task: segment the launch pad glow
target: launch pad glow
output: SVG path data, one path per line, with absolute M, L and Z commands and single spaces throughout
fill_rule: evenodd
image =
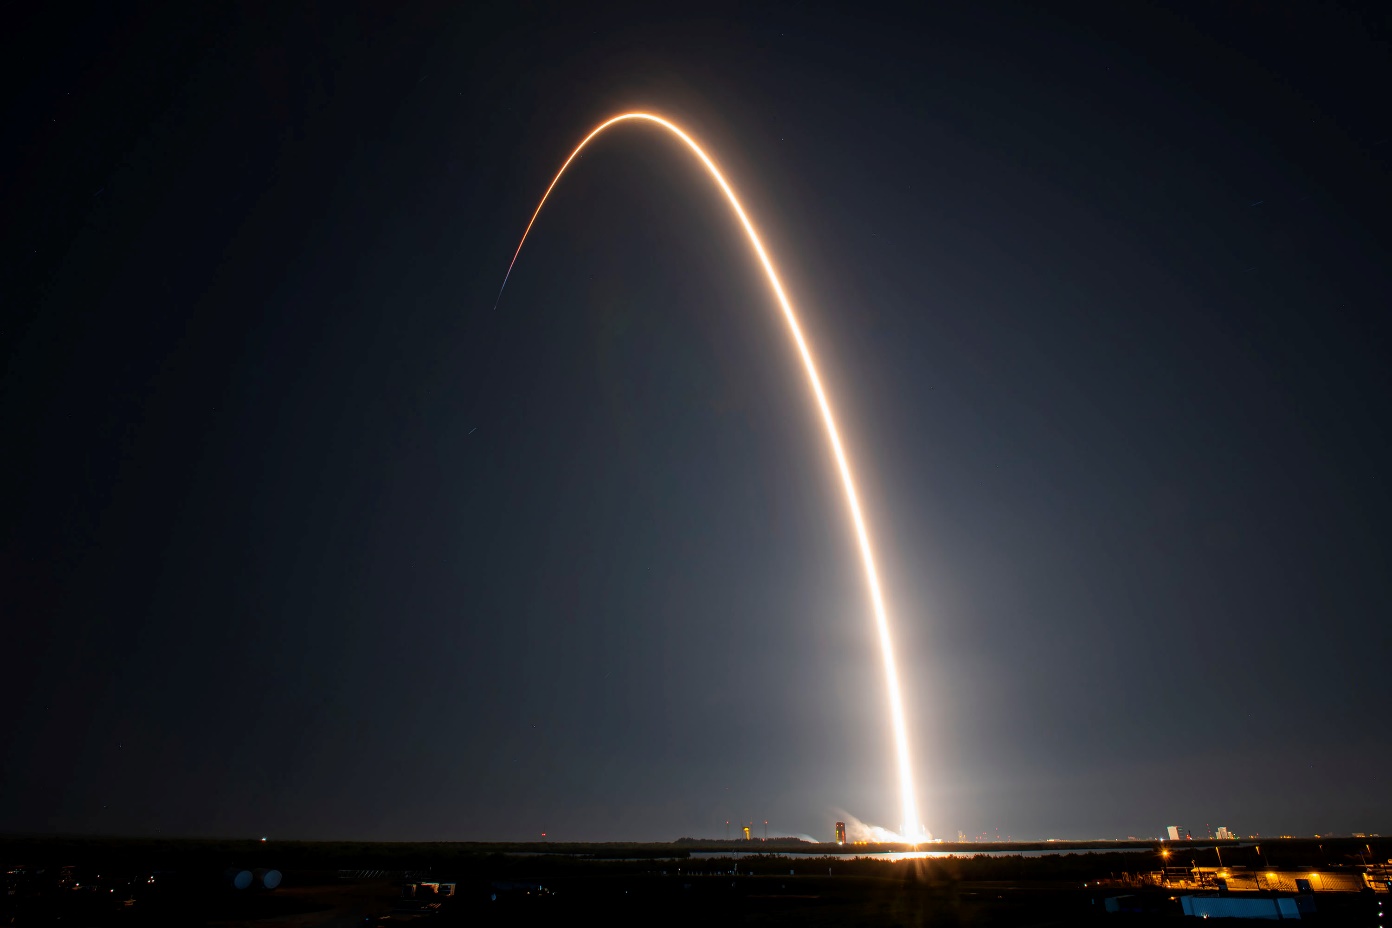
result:
M 903 838 L 914 843 L 923 839 L 923 832 L 918 815 L 904 709 L 888 617 L 884 603 L 866 522 L 861 509 L 851 469 L 811 352 L 803 335 L 794 310 L 756 230 L 734 192 L 714 162 L 698 144 L 678 126 L 656 114 L 633 112 L 614 116 L 597 125 L 576 147 L 562 165 L 543 195 L 525 229 L 499 292 L 499 299 L 525 242 L 549 195 L 576 157 L 595 137 L 616 124 L 632 121 L 646 122 L 666 129 L 686 145 L 704 166 L 723 194 L 743 227 L 764 270 L 805 368 L 840 476 L 857 539 L 882 653 L 899 776 Z

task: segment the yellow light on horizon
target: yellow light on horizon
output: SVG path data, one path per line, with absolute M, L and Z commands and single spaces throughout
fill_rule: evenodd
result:
M 669 131 L 684 143 L 708 171 L 743 227 L 779 305 L 806 372 L 838 470 L 858 544 L 881 649 L 899 777 L 903 837 L 915 844 L 923 839 L 915 793 L 906 721 L 889 623 L 867 527 L 847 457 L 815 363 L 791 303 L 758 234 L 735 193 L 711 157 L 677 125 L 657 115 L 633 111 L 610 117 L 591 130 L 568 156 L 545 191 L 527 225 L 503 280 L 500 297 L 522 248 L 544 204 L 566 170 L 591 140 L 613 125 L 633 120 L 650 122 Z

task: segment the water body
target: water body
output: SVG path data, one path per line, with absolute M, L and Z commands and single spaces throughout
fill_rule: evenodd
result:
M 902 860 L 963 858 L 968 859 L 981 856 L 994 857 L 1044 857 L 1064 854 L 1093 853 L 1110 853 L 1105 850 L 1083 850 L 1075 848 L 1062 848 L 1057 850 L 991 851 L 906 851 L 899 852 L 829 853 L 823 851 L 782 850 L 758 852 L 752 851 L 689 851 L 689 859 L 735 859 L 759 857 L 791 857 L 852 859 L 897 861 Z M 1146 853 L 1143 849 L 1126 848 L 1118 850 Z

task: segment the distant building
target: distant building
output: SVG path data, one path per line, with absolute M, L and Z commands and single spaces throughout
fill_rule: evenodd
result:
M 1190 830 L 1182 826 L 1172 825 L 1166 827 L 1167 837 L 1170 840 L 1191 840 Z
M 1215 837 L 1220 840 L 1227 840 L 1234 839 L 1237 837 L 1225 826 L 1219 826 Z
M 839 845 L 844 845 L 846 842 L 846 823 L 839 821 L 835 823 L 835 842 Z

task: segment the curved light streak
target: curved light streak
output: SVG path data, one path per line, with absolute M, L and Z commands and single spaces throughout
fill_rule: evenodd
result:
M 710 156 L 678 126 L 660 116 L 632 111 L 615 116 L 599 124 L 576 147 L 562 165 L 543 195 L 525 229 L 499 291 L 499 300 L 533 225 L 554 188 L 574 160 L 595 137 L 618 123 L 637 120 L 655 124 L 671 132 L 695 154 L 725 196 L 731 208 L 742 225 L 766 274 L 802 360 L 821 415 L 838 469 L 853 523 L 872 605 L 884 666 L 900 782 L 901 811 L 905 838 L 916 843 L 921 837 L 922 827 L 919 821 L 913 781 L 906 722 L 888 617 L 884 603 L 866 522 L 862 512 L 851 470 L 830 406 L 811 353 L 796 316 L 771 260 L 754 226 L 731 187 Z

